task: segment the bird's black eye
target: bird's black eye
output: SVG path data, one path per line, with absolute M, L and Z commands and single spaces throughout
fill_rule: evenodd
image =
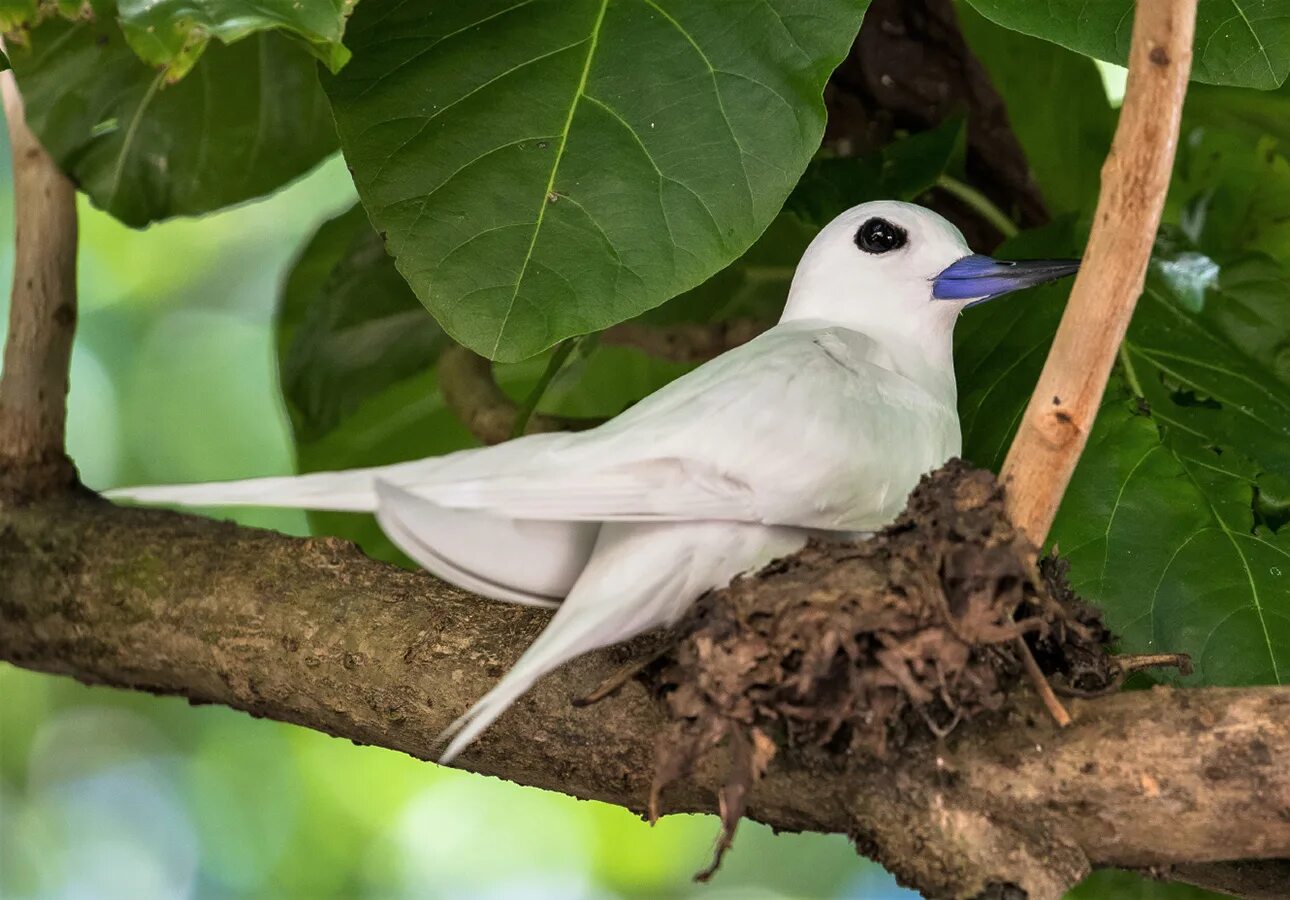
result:
M 907 234 L 905 230 L 882 218 L 871 218 L 863 223 L 855 235 L 855 242 L 858 247 L 868 253 L 879 254 L 898 249 L 907 243 Z

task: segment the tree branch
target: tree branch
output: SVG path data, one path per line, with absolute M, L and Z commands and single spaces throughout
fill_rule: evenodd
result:
M 71 675 L 82 681 L 187 696 L 431 759 L 436 735 L 494 682 L 549 619 L 543 611 L 481 601 L 424 573 L 412 573 L 368 560 L 349 544 L 332 539 L 299 539 L 165 511 L 117 508 L 89 495 L 73 493 L 0 513 L 0 658 L 32 669 Z M 888 763 L 817 767 L 788 757 L 776 762 L 752 795 L 751 815 L 778 828 L 850 833 L 899 875 L 934 896 L 964 896 L 992 881 L 1025 884 L 1032 897 L 1058 896 L 1057 880 L 1078 878 L 1090 866 L 1187 867 L 1188 878 L 1231 876 L 1235 869 L 1197 864 L 1290 856 L 1290 694 L 1279 688 L 1139 692 L 1074 703 L 1075 724 L 1059 732 L 1037 706 L 1003 721 L 979 721 L 960 728 L 946 744 L 925 743 Z M 664 725 L 662 707 L 635 681 L 593 708 L 577 709 L 569 703 L 615 672 L 626 658 L 620 649 L 590 655 L 548 676 L 461 757 L 469 769 L 642 811 L 653 772 L 653 741 Z M 716 759 L 666 794 L 669 809 L 712 811 L 723 765 Z M 1036 870 L 1061 874 L 1050 886 L 1020 880 Z
M 1118 351 L 1139 297 L 1169 185 L 1190 67 L 1197 0 L 1139 0 L 1136 6 L 1126 95 L 1113 143 L 1102 171 L 1102 188 L 1086 254 L 1046 363 L 1003 467 L 1002 478 L 1008 486 L 1011 517 L 1038 546 L 1042 546 L 1091 429 Z
M 77 233 L 75 190 L 25 124 L 23 104 L 11 71 L 0 73 L 0 86 L 10 136 L 15 196 L 15 265 L 3 373 L 0 377 L 0 497 L 30 497 L 68 486 L 75 481 L 75 471 L 63 448 L 71 346 L 76 322 L 76 255 Z

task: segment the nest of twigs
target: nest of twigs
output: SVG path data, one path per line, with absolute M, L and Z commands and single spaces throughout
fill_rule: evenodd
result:
M 777 753 L 812 754 L 842 764 L 855 756 L 884 757 L 914 738 L 944 737 L 964 720 L 1005 709 L 1012 691 L 1026 678 L 1026 656 L 1033 654 L 1052 681 L 1074 693 L 1096 693 L 1118 685 L 1118 671 L 1104 650 L 1111 637 L 1097 613 L 1065 587 L 1063 567 L 1051 559 L 1036 567 L 1033 547 L 1004 515 L 1003 492 L 991 474 L 955 461 L 920 482 L 900 520 L 870 540 L 857 543 L 811 543 L 801 552 L 700 601 L 678 630 L 681 638 L 654 674 L 654 685 L 665 695 L 673 723 L 659 741 L 651 814 L 657 815 L 660 791 L 718 746 L 729 745 L 730 770 L 720 797 L 724 832 L 711 873 L 744 811 L 747 794 Z

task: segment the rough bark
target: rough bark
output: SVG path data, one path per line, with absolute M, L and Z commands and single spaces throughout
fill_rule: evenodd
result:
M 544 611 L 487 603 L 428 576 L 369 561 L 344 541 L 294 538 L 165 511 L 124 509 L 78 493 L 0 512 L 0 658 L 29 668 L 74 676 L 82 681 L 185 696 L 428 758 L 436 753 L 435 736 L 493 682 L 548 620 Z M 944 744 L 923 743 L 887 763 L 822 767 L 777 760 L 749 799 L 750 816 L 783 829 L 848 832 L 907 882 L 935 897 L 970 896 L 991 883 L 1024 885 L 1032 897 L 1052 897 L 1091 866 L 1149 867 L 1164 874 L 1179 865 L 1191 879 L 1231 877 L 1236 870 L 1198 863 L 1290 857 L 1290 693 L 1274 688 L 1141 691 L 1073 704 L 1074 724 L 1060 732 L 1037 704 L 1002 721 L 982 719 L 962 727 Z M 663 724 L 663 708 L 635 681 L 596 706 L 578 710 L 569 703 L 611 675 L 628 657 L 621 648 L 582 658 L 545 679 L 460 758 L 465 768 L 643 811 L 653 770 L 653 743 Z M 667 790 L 667 809 L 712 811 L 723 763 L 717 759 Z
M 11 72 L 0 73 L 0 86 L 9 132 L 14 178 L 15 216 L 15 263 L 3 373 L 0 377 L 0 503 L 7 496 L 30 496 L 65 487 L 75 480 L 74 470 L 64 451 L 65 409 L 71 348 L 77 311 L 76 282 L 77 230 L 74 189 L 25 124 L 22 102 Z

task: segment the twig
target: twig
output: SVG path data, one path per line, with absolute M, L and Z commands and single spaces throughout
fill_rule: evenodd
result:
M 77 311 L 76 262 L 77 231 L 75 190 L 26 125 L 22 100 L 11 72 L 0 73 L 0 87 L 10 136 L 15 196 L 15 262 L 8 335 L 0 384 L 0 495 L 31 497 L 69 486 L 75 481 L 75 471 L 64 450 L 69 365 Z
M 1140 0 L 1135 11 L 1127 90 L 1112 148 L 1102 169 L 1102 184 L 1096 215 L 1085 257 L 1051 350 L 1003 468 L 1011 516 L 1037 546 L 1042 547 L 1091 428 L 1119 348 L 1141 290 L 1169 184 L 1192 53 L 1197 0 Z
M 1029 680 L 1048 711 L 1059 727 L 1064 728 L 1070 725 L 1072 720 L 1070 715 L 1055 693 L 1035 659 L 1024 638 L 1019 637 L 1014 640 Z
M 1193 668 L 1191 660 L 1187 654 L 1175 653 L 1158 653 L 1156 654 L 1128 654 L 1112 657 L 1111 660 L 1125 676 L 1140 671 L 1153 668 L 1176 668 L 1182 676 L 1192 675 Z
M 1126 96 L 1112 148 L 1104 165 L 1097 213 L 1085 258 L 1052 347 L 1002 471 L 1011 519 L 1041 548 L 1090 431 L 1113 364 L 1139 296 L 1167 192 L 1190 67 L 1197 0 L 1140 0 L 1136 7 Z M 1022 658 L 1031 682 L 1060 726 L 1068 725 L 1071 719 L 1024 644 Z

